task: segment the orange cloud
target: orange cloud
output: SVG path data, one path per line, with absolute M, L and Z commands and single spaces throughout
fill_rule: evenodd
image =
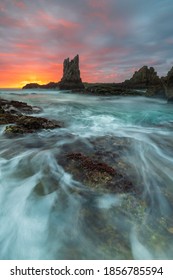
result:
M 161 20 L 158 12 L 155 18 L 156 24 L 151 20 L 150 25 L 141 10 L 123 0 L 83 0 L 81 5 L 80 0 L 70 1 L 72 0 L 39 0 L 39 1 L 15 0 L 11 1 L 5 0 L 0 2 L 0 44 L 1 48 L 0 53 L 0 87 L 12 87 L 21 86 L 26 82 L 35 82 L 46 83 L 50 81 L 59 81 L 62 76 L 62 68 L 63 60 L 67 57 L 73 58 L 78 53 L 80 56 L 80 68 L 83 81 L 94 82 L 119 82 L 131 76 L 133 72 L 131 67 L 138 68 L 145 64 L 161 67 L 163 64 L 165 68 L 172 63 L 172 40 L 171 25 L 172 15 L 170 11 L 165 21 Z M 142 15 L 142 26 L 140 23 L 140 15 Z
M 55 81 L 56 82 L 60 80 L 62 76 L 62 65 L 54 64 L 49 64 L 45 66 L 41 64 L 29 64 L 28 62 L 28 64 L 24 66 L 18 65 L 14 65 L 10 68 L 8 70 L 8 66 L 1 68 L 0 69 L 0 88 L 19 88 L 23 87 L 26 83 L 30 83 L 34 82 L 42 84 L 45 84 L 51 81 Z

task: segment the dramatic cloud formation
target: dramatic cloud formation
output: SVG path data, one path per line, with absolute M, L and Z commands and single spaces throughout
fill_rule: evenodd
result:
M 130 77 L 135 70 L 139 69 L 142 65 L 154 66 L 159 75 L 166 75 L 167 71 L 173 66 L 172 50 L 173 46 L 172 18 L 173 6 L 173 0 L 102 0 L 36 0 L 32 1 L 28 0 L 0 0 L 0 87 L 20 87 L 29 82 L 33 82 L 46 83 L 50 81 L 59 81 L 62 75 L 62 63 L 65 57 L 73 58 L 78 53 L 80 56 L 80 62 L 81 74 L 83 81 L 94 82 L 119 82 Z

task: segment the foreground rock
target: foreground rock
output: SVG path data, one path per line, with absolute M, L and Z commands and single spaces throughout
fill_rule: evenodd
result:
M 101 137 L 89 139 L 84 142 L 81 140 L 76 140 L 71 138 L 71 144 L 64 144 L 61 148 L 61 154 L 57 155 L 58 164 L 62 165 L 66 172 L 70 173 L 76 181 L 82 182 L 82 184 L 92 190 L 98 192 L 125 193 L 129 193 L 137 192 L 135 185 L 132 179 L 134 176 L 129 176 L 126 174 L 131 174 L 131 167 L 121 158 L 126 154 L 129 147 L 129 140 L 124 138 L 112 137 Z
M 98 161 L 93 157 L 89 157 L 81 153 L 74 153 L 72 154 L 68 154 L 67 157 L 67 163 L 66 170 L 71 171 L 74 176 L 74 178 L 80 181 L 85 185 L 96 190 L 100 190 L 123 193 L 123 192 L 127 192 L 132 191 L 133 187 L 132 183 L 129 181 L 121 174 L 113 168 L 105 163 L 105 162 Z
M 16 124 L 14 125 L 10 125 L 5 128 L 4 134 L 10 136 L 20 135 L 28 133 L 33 133 L 39 130 L 44 129 L 48 129 L 59 128 L 61 127 L 61 123 L 57 121 L 53 120 L 49 120 L 45 118 L 29 116 L 30 115 L 23 115 L 23 113 L 28 114 L 38 113 L 42 111 L 42 109 L 38 107 L 33 107 L 27 104 L 27 103 L 16 101 L 9 101 L 4 99 L 0 99 L 0 125 L 9 124 Z
M 59 88 L 63 90 L 63 89 L 68 90 L 79 90 L 84 89 L 84 85 L 83 84 L 80 76 L 79 61 L 79 55 L 76 55 L 70 62 L 69 58 L 65 59 L 63 65 L 63 76 L 60 82 L 59 83 Z
M 29 133 L 33 133 L 39 130 L 44 129 L 48 129 L 59 128 L 61 127 L 60 123 L 56 121 L 48 120 L 46 118 L 42 118 L 27 116 L 22 116 L 17 119 L 15 123 L 17 124 L 15 125 L 6 126 L 4 134 L 11 136 L 12 135 L 17 135 Z
M 1 107 L 0 110 L 0 125 L 8 124 L 10 123 L 14 123 L 18 120 L 18 116 L 6 113 L 4 113 L 1 111 Z
M 31 106 L 24 102 L 16 101 L 13 100 L 11 101 L 3 99 L 0 99 L 0 113 L 3 112 L 7 114 L 18 115 L 27 114 L 31 114 L 38 113 L 42 112 L 42 109 L 39 107 L 35 106 Z

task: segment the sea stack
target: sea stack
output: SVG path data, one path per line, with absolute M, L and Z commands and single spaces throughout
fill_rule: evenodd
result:
M 153 86 L 157 85 L 161 83 L 160 79 L 157 75 L 157 73 L 153 67 L 148 68 L 148 66 L 143 66 L 143 67 L 139 69 L 139 70 L 135 72 L 130 80 L 126 80 L 125 83 L 125 84 L 132 87 L 133 88 L 143 88 L 145 89 L 151 86 Z
M 60 89 L 71 90 L 79 90 L 84 89 L 84 85 L 83 84 L 80 76 L 79 61 L 79 55 L 77 55 L 70 61 L 68 57 L 64 60 L 63 67 L 63 76 L 60 82 L 59 83 L 59 87 Z

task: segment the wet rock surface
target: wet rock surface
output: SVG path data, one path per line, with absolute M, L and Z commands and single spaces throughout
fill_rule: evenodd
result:
M 15 123 L 18 125 L 11 125 L 6 127 L 4 133 L 7 135 L 21 134 L 32 133 L 36 132 L 37 130 L 46 129 L 60 128 L 61 126 L 59 122 L 52 120 L 54 121 L 47 120 L 46 118 L 42 118 L 27 116 L 22 116 L 17 119 Z
M 73 174 L 75 179 L 79 180 L 87 186 L 94 189 L 95 190 L 109 191 L 119 193 L 131 191 L 133 190 L 133 186 L 131 182 L 128 180 L 120 173 L 110 166 L 103 162 L 100 162 L 95 159 L 95 157 L 91 158 L 86 156 L 83 154 L 68 154 L 67 157 L 67 165 L 65 168 Z
M 60 128 L 62 124 L 62 123 L 59 122 L 55 120 L 49 120 L 45 118 L 29 116 L 30 115 L 23 115 L 24 113 L 27 114 L 39 113 L 43 110 L 39 107 L 33 106 L 33 107 L 24 102 L 14 101 L 9 101 L 4 99 L 0 99 L 0 125 L 9 124 L 14 124 L 16 125 L 12 125 L 6 126 L 4 133 L 8 136 L 12 136 L 29 133 L 32 133 L 38 130 L 43 129 L 47 129 Z
M 58 157 L 58 161 L 63 167 L 67 172 L 73 175 L 74 179 L 80 182 L 94 191 L 105 192 L 121 193 L 136 192 L 135 184 L 131 180 L 132 176 L 126 175 L 132 173 L 132 169 L 123 158 L 123 156 L 129 147 L 128 139 L 121 139 L 117 137 L 102 137 L 98 138 L 95 138 L 88 140 L 88 144 L 78 140 L 68 145 L 67 144 L 62 147 L 62 154 Z
M 0 110 L 0 125 L 9 124 L 10 123 L 14 123 L 18 120 L 18 116 L 6 113 L 2 113 Z
M 62 232 L 63 241 L 66 234 L 69 238 L 65 239 L 65 245 L 58 249 L 53 245 L 57 251 L 57 260 L 60 254 L 62 258 L 77 259 L 83 258 L 88 259 L 134 259 L 132 244 L 143 245 L 155 252 L 154 257 L 167 250 L 172 242 L 173 223 L 170 216 L 170 221 L 156 213 L 151 213 L 150 208 L 158 212 L 158 207 L 149 208 L 153 201 L 137 191 L 144 181 L 136 182 L 132 163 L 134 159 L 133 155 L 135 151 L 133 146 L 138 145 L 137 140 L 131 139 L 129 132 L 125 134 L 117 133 L 117 135 L 126 135 L 126 137 L 116 137 L 114 134 L 100 137 L 91 136 L 88 138 L 80 136 L 74 131 L 68 130 L 64 133 L 62 129 L 43 134 L 39 133 L 29 134 L 25 137 L 9 138 L 2 135 L 5 143 L 1 142 L 1 158 L 8 160 L 11 171 L 9 183 L 16 180 L 17 190 L 21 179 L 23 189 L 27 190 L 28 186 L 23 184 L 31 177 L 38 172 L 38 181 L 34 181 L 32 186 L 31 205 L 26 209 L 33 210 L 33 216 L 35 220 L 35 210 L 33 206 L 33 200 L 39 198 L 41 202 L 54 195 L 53 205 L 51 205 L 51 221 L 48 225 L 49 236 L 50 240 L 55 240 L 55 245 Z M 8 127 L 9 131 L 14 128 L 16 135 L 33 132 L 50 125 L 47 119 L 21 115 L 9 115 L 13 120 L 14 126 Z M 156 191 L 157 183 L 152 183 L 151 192 L 153 198 Z M 16 168 L 10 164 L 15 157 L 20 159 Z M 151 167 L 147 171 L 154 178 L 155 174 L 161 173 L 159 169 L 155 173 Z M 168 198 L 172 197 L 172 182 L 170 182 L 170 191 Z M 18 156 L 27 151 L 28 155 L 23 158 Z M 172 142 L 168 142 L 170 151 L 172 151 Z M 142 170 L 138 156 L 136 162 Z M 162 135 L 159 141 L 165 137 L 164 146 L 167 137 Z M 1 106 L 1 113 L 5 115 L 5 111 Z M 142 252 L 141 249 L 138 256 L 143 257 Z M 34 204 L 40 205 L 37 199 Z M 14 188 L 12 183 L 9 188 Z M 155 143 L 153 137 L 151 143 Z M 4 170 L 8 166 L 4 164 Z M 15 176 L 13 181 L 13 169 Z M 167 189 L 163 184 L 163 190 Z M 42 219 L 45 220 L 45 212 Z M 168 240 L 164 239 L 167 234 Z M 11 150 L 6 149 L 7 145 Z M 132 243 L 129 238 L 133 238 Z M 63 223 L 61 228 L 60 221 Z
M 11 101 L 3 99 L 0 98 L 0 114 L 2 109 L 4 112 L 5 113 L 10 113 L 14 115 L 22 115 L 22 113 L 25 114 L 31 114 L 38 113 L 42 112 L 42 108 L 35 106 L 31 106 L 24 102 L 23 102 L 12 100 Z

